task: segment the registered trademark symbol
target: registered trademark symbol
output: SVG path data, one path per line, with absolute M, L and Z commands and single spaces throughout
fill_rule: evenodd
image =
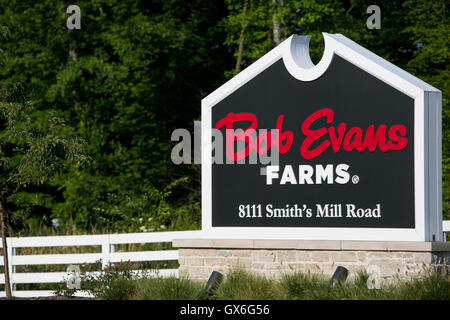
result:
M 359 176 L 358 175 L 354 175 L 353 177 L 352 175 L 352 181 L 355 185 L 356 184 L 359 182 Z

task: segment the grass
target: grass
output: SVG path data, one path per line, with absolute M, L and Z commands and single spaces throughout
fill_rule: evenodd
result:
M 204 284 L 187 279 L 159 279 L 144 278 L 139 280 L 133 279 L 118 279 L 110 283 L 108 289 L 96 293 L 97 298 L 108 299 L 201 299 L 205 298 L 218 299 L 259 299 L 263 300 L 272 299 L 436 299 L 450 299 L 449 283 L 438 278 L 424 277 L 414 281 L 404 282 L 400 281 L 395 285 L 379 290 L 368 290 L 365 284 L 364 275 L 360 275 L 353 283 L 347 283 L 342 286 L 330 290 L 329 279 L 313 275 L 306 275 L 301 273 L 286 275 L 277 280 L 266 278 L 240 270 L 233 270 L 224 280 L 213 297 L 204 297 Z M 74 246 L 72 247 L 21 248 L 17 249 L 17 255 L 42 254 L 99 253 L 99 259 L 101 255 L 101 246 Z M 116 246 L 116 252 L 167 250 L 173 249 L 171 243 L 148 243 L 146 244 L 122 244 Z M 53 235 L 67 235 L 82 234 L 73 224 L 71 228 L 57 229 L 41 226 L 25 232 L 20 236 Z M 147 270 L 178 268 L 178 261 L 134 262 L 133 269 Z M 68 265 L 27 265 L 17 267 L 17 272 L 63 272 L 67 270 Z M 64 292 L 63 284 L 51 283 L 44 283 L 36 284 L 16 284 L 17 290 L 56 290 L 69 296 L 71 292 Z M 101 262 L 80 265 L 81 273 L 101 270 Z M 102 287 L 101 279 L 94 285 L 94 279 L 90 285 Z M 97 229 L 92 233 L 108 233 L 104 230 Z M 4 290 L 4 285 L 0 284 L 0 291 Z M 446 236 L 450 242 L 450 232 Z M 2 268 L 0 265 L 0 273 L 3 273 Z
M 129 266 L 123 264 L 119 266 L 113 266 L 106 276 L 91 277 L 82 284 L 82 289 L 87 290 L 98 299 L 115 300 L 127 299 L 138 300 L 202 300 L 206 299 L 231 300 L 369 300 L 450 300 L 450 278 L 431 273 L 407 281 L 398 279 L 378 289 L 368 289 L 366 283 L 368 276 L 363 273 L 358 274 L 352 280 L 334 287 L 330 285 L 330 279 L 321 275 L 314 275 L 297 272 L 283 275 L 278 279 L 269 278 L 241 269 L 232 270 L 223 280 L 213 294 L 208 296 L 205 292 L 205 282 L 194 281 L 184 277 L 178 278 L 156 278 L 146 277 L 138 279 L 127 274 Z M 61 295 L 69 295 L 74 292 L 67 289 L 57 292 Z
M 277 299 L 280 295 L 280 289 L 277 281 L 247 271 L 243 269 L 235 269 L 224 278 L 224 280 L 216 290 L 214 299 L 226 300 L 230 299 L 235 300 L 268 300 Z
M 167 278 L 148 278 L 136 281 L 135 291 L 129 297 L 130 299 L 143 300 L 202 300 L 207 298 L 207 297 L 204 291 L 204 285 L 198 282 L 192 281 L 186 278 L 180 278 L 171 277 Z

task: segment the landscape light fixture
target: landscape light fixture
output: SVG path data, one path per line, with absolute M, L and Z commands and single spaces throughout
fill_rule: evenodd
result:
M 332 286 L 336 286 L 338 284 L 344 283 L 346 279 L 349 271 L 345 267 L 339 266 L 338 266 L 335 271 L 332 277 L 330 282 Z
M 223 276 L 220 272 L 214 271 L 213 271 L 210 276 L 207 282 L 206 286 L 205 291 L 207 295 L 212 295 L 217 288 L 220 284 L 223 278 Z

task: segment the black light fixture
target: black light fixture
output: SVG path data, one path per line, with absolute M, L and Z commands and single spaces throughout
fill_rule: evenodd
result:
M 338 284 L 345 282 L 349 272 L 345 267 L 339 266 L 338 266 L 335 271 L 332 277 L 330 282 L 332 286 L 336 286 Z
M 220 272 L 214 271 L 213 271 L 210 276 L 207 282 L 206 286 L 205 291 L 207 295 L 212 295 L 217 288 L 220 284 L 223 278 L 223 276 Z

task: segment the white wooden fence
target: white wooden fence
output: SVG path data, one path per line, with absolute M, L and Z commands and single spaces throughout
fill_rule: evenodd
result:
M 138 244 L 171 242 L 175 239 L 182 238 L 199 237 L 199 231 L 177 231 L 173 232 L 136 233 L 124 234 L 87 235 L 71 236 L 51 236 L 33 237 L 7 238 L 10 276 L 13 297 L 29 297 L 50 296 L 54 294 L 52 290 L 15 290 L 17 284 L 44 283 L 59 283 L 68 278 L 70 274 L 66 272 L 36 272 L 20 273 L 16 272 L 16 267 L 26 265 L 43 265 L 70 264 L 74 265 L 98 262 L 101 258 L 103 267 L 115 262 L 128 261 L 137 262 L 178 260 L 178 250 L 172 250 L 121 252 L 116 252 L 116 246 L 120 244 Z M 101 246 L 101 253 L 55 254 L 17 255 L 17 248 L 67 247 L 76 247 L 78 246 Z M 178 276 L 178 269 L 160 269 L 152 272 L 156 275 L 165 277 L 170 276 Z M 4 284 L 4 275 L 0 273 L 0 284 Z M 87 296 L 85 292 L 80 291 L 77 296 Z M 3 266 L 3 256 L 0 256 L 0 266 Z M 0 290 L 0 297 L 5 297 L 5 292 Z
M 100 235 L 62 236 L 7 238 L 8 245 L 9 267 L 13 292 L 14 297 L 28 297 L 51 296 L 54 292 L 50 290 L 15 290 L 16 284 L 41 283 L 56 283 L 61 282 L 68 278 L 69 274 L 65 272 L 20 273 L 16 272 L 16 266 L 29 265 L 79 264 L 94 263 L 102 259 L 103 267 L 111 263 L 130 260 L 134 262 L 178 260 L 178 250 L 172 250 L 121 252 L 115 252 L 116 245 L 123 244 L 138 244 L 171 242 L 175 239 L 186 238 L 200 238 L 200 231 L 176 231 L 174 232 L 140 233 Z M 101 253 L 57 254 L 17 255 L 17 248 L 63 247 L 63 246 L 71 247 L 78 246 L 101 246 Z M 178 276 L 178 269 L 161 269 L 154 272 L 160 276 Z M 450 232 L 450 221 L 443 221 L 443 233 Z M 0 273 L 0 284 L 4 284 L 4 275 Z M 87 296 L 87 293 L 79 292 L 77 296 Z M 3 257 L 0 258 L 0 266 L 3 266 Z M 4 291 L 0 293 L 0 298 L 5 296 Z

